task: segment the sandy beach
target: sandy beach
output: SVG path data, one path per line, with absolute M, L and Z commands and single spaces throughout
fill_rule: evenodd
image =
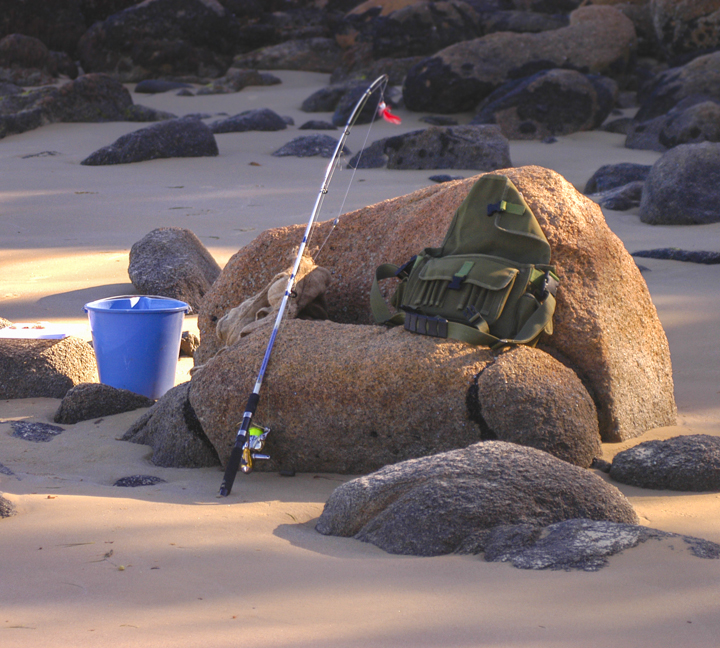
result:
M 355 648 L 511 646 L 515 648 L 635 646 L 715 648 L 720 634 L 720 561 L 696 558 L 683 547 L 651 542 L 613 557 L 599 572 L 527 571 L 469 556 L 422 558 L 390 555 L 367 543 L 319 535 L 313 527 L 331 490 L 352 476 L 302 473 L 292 478 L 266 473 L 239 476 L 230 498 L 217 498 L 222 468 L 174 469 L 152 466 L 150 448 L 117 440 L 144 410 L 73 424 L 47 444 L 11 437 L 10 420 L 52 422 L 59 399 L 0 400 L 0 484 L 0 493 L 15 505 L 18 515 L 0 520 L 0 646 L 7 647 L 274 647 Z M 307 222 L 327 164 L 323 158 L 271 157 L 273 151 L 304 132 L 296 128 L 309 119 L 329 119 L 331 115 L 302 113 L 300 102 L 327 83 L 330 75 L 273 71 L 283 83 L 227 95 L 133 95 L 134 102 L 182 115 L 193 113 L 229 114 L 266 106 L 296 122 L 285 131 L 218 134 L 219 157 L 170 159 L 114 166 L 80 166 L 86 156 L 145 123 L 55 124 L 0 140 L 0 317 L 16 322 L 48 321 L 89 340 L 90 333 L 83 305 L 92 300 L 135 292 L 127 273 L 129 247 L 157 226 L 177 226 L 192 229 L 221 265 L 266 228 Z M 638 259 L 670 345 L 679 424 L 653 430 L 630 442 L 603 445 L 604 459 L 642 441 L 696 433 L 720 435 L 720 351 L 715 336 L 720 318 L 720 266 Z M 511 141 L 512 166 L 541 165 L 559 172 L 580 190 L 600 165 L 621 162 L 654 163 L 661 154 L 623 148 L 624 136 L 596 131 L 561 137 L 553 144 Z M 720 494 L 653 491 L 615 484 L 630 500 L 645 526 L 720 542 Z M 375 169 L 337 172 L 320 220 L 430 185 L 433 172 Z M 645 225 L 634 211 L 605 213 L 608 223 L 629 251 L 667 247 L 718 251 L 720 225 L 672 227 Z M 399 109 L 403 124 L 374 123 L 367 143 L 398 132 L 425 127 L 418 114 Z M 117 478 L 152 474 L 167 482 L 138 488 L 113 487 Z M 369 126 L 357 126 L 348 141 L 353 154 L 362 147 Z M 180 361 L 177 382 L 187 380 L 192 360 Z M 474 171 L 437 171 L 470 178 Z M 189 316 L 184 330 L 196 330 L 195 317 Z

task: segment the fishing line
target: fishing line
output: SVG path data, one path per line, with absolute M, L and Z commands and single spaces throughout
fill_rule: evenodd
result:
M 377 105 L 373 113 L 373 117 L 367 130 L 355 164 L 352 168 L 351 176 L 347 184 L 346 190 L 336 216 L 333 221 L 329 231 L 324 240 L 314 255 L 315 262 L 317 263 L 317 259 L 339 222 L 343 212 L 356 172 L 359 167 L 362 156 L 365 151 L 372 128 L 377 118 L 381 117 L 393 123 L 400 123 L 399 119 L 390 113 L 384 101 L 384 94 L 388 83 L 387 79 L 380 89 Z M 338 159 L 338 166 L 341 160 Z

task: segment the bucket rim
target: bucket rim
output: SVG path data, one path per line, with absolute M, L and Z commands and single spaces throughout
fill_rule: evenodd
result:
M 84 310 L 96 312 L 122 314 L 120 313 L 143 314 L 166 313 L 175 313 L 184 312 L 185 314 L 190 313 L 192 309 L 189 304 L 180 300 L 163 296 L 149 295 L 121 295 L 95 300 L 84 305 Z M 141 298 L 145 298 L 154 300 L 167 302 L 167 305 L 161 305 L 159 308 L 155 307 L 147 309 L 134 309 L 133 307 Z M 107 308 L 106 304 L 120 300 L 135 300 L 133 304 L 128 308 Z

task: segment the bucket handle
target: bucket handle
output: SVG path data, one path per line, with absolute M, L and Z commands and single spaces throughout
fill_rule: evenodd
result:
M 122 299 L 131 299 L 137 297 L 147 297 L 155 299 L 169 299 L 165 296 L 151 295 L 139 295 L 122 295 L 106 298 L 107 300 Z M 191 305 L 188 304 L 184 314 L 189 315 L 193 313 L 193 309 Z M 83 307 L 83 311 L 86 313 L 88 312 L 87 308 Z

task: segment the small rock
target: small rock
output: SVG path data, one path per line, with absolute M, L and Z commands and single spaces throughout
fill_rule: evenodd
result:
M 720 264 L 720 252 L 710 251 L 691 251 L 674 248 L 662 248 L 658 249 L 637 251 L 632 253 L 633 256 L 648 258 L 672 260 L 709 265 Z
M 325 158 L 330 158 L 337 147 L 339 140 L 327 135 L 310 135 L 295 138 L 271 154 L 277 157 L 289 156 L 306 157 L 319 156 Z M 347 147 L 343 147 L 343 153 L 350 155 L 351 153 Z
M 645 181 L 652 167 L 651 165 L 647 165 L 632 163 L 621 163 L 604 165 L 598 168 L 591 177 L 586 184 L 583 193 L 588 194 L 594 194 L 621 187 L 633 181 Z
M 237 115 L 212 123 L 210 128 L 214 134 L 237 132 L 256 131 L 275 131 L 287 129 L 287 124 L 283 118 L 269 108 L 265 108 L 245 111 Z
M 720 491 L 720 438 L 708 435 L 688 435 L 675 437 L 665 440 L 654 440 L 641 443 L 614 456 L 609 476 L 618 482 L 643 488 L 685 491 Z
M 5 496 L 0 495 L 0 518 L 5 518 L 13 516 L 17 513 L 15 505 L 11 501 L 4 497 Z
M 639 210 L 639 215 L 642 222 L 657 225 L 682 225 L 714 223 L 720 221 L 720 217 L 718 189 L 720 188 L 720 143 L 705 142 L 700 144 L 684 144 L 669 150 L 654 164 L 645 183 Z
M 119 487 L 134 487 L 154 485 L 161 483 L 166 483 L 166 480 L 158 477 L 146 475 L 138 475 L 134 476 L 129 476 L 118 479 L 113 485 Z
M 80 163 L 84 165 L 106 165 L 132 163 L 161 158 L 184 157 L 217 156 L 219 152 L 212 132 L 209 127 L 199 120 L 191 119 L 171 119 L 147 127 L 121 137 L 112 144 L 96 151 Z
M 56 436 L 63 432 L 64 428 L 44 423 L 37 422 L 17 421 L 11 421 L 11 427 L 13 430 L 12 436 L 18 438 L 37 443 L 50 441 Z
M 184 331 L 181 336 L 180 352 L 180 356 L 193 357 L 195 350 L 200 346 L 200 340 L 198 336 L 188 331 Z
M 485 560 L 489 562 L 510 562 L 515 568 L 539 570 L 581 570 L 591 572 L 596 572 L 608 563 L 608 558 L 650 540 L 663 542 L 671 551 L 676 548 L 673 540 L 683 540 L 691 553 L 697 557 L 715 559 L 720 558 L 720 545 L 702 539 L 651 529 L 643 526 L 606 521 L 597 521 L 582 519 L 573 519 L 556 523 L 543 528 L 530 525 L 520 525 L 497 527 L 487 533 L 483 542 Z
M 190 84 L 174 81 L 154 79 L 146 79 L 136 84 L 134 91 L 138 93 L 155 94 L 167 92 L 171 90 L 188 89 L 192 87 Z
M 157 466 L 190 468 L 215 466 L 220 463 L 216 452 L 208 440 L 188 398 L 190 382 L 178 385 L 170 390 L 132 425 L 123 436 L 122 440 L 149 446 L 153 448 L 152 463 Z
M 306 122 L 299 126 L 299 130 L 337 130 L 337 126 L 333 125 L 332 123 L 320 120 L 311 120 Z
M 152 406 L 155 401 L 145 396 L 126 390 L 99 383 L 82 383 L 71 388 L 63 398 L 54 418 L 55 423 L 73 424 L 83 421 L 130 411 L 141 408 Z

